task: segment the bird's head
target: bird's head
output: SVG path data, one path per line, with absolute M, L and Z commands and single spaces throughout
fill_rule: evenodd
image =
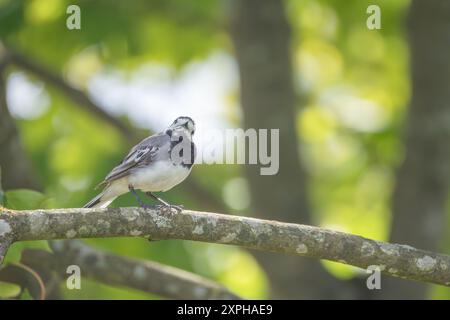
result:
M 175 120 L 168 128 L 168 130 L 174 131 L 183 130 L 187 131 L 192 136 L 195 132 L 195 124 L 193 120 L 189 117 L 185 116 L 181 116 L 176 119 Z

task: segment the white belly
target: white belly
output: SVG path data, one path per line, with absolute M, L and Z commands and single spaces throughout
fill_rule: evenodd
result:
M 190 169 L 180 166 L 175 166 L 169 162 L 157 161 L 147 168 L 143 168 L 136 172 L 135 172 L 128 177 L 128 183 L 132 185 L 134 188 L 139 189 L 145 192 L 155 192 L 166 191 L 180 183 L 189 175 Z

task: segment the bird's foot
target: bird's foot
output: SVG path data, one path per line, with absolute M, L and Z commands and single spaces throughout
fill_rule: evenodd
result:
M 160 209 L 164 211 L 172 211 L 173 208 L 177 213 L 183 211 L 184 207 L 183 205 L 156 205 L 156 208 Z

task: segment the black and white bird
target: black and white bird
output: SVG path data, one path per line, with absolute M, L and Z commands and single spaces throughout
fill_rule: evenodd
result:
M 182 207 L 170 205 L 152 193 L 155 192 L 164 192 L 172 188 L 182 182 L 189 174 L 191 170 L 195 159 L 196 151 L 192 138 L 195 131 L 195 123 L 191 118 L 183 116 L 178 118 L 164 131 L 148 137 L 132 148 L 128 154 L 120 164 L 113 169 L 99 185 L 104 187 L 103 191 L 83 207 L 88 208 L 99 207 L 97 208 L 104 208 L 108 206 L 120 195 L 130 192 L 134 195 L 141 206 L 147 207 L 136 193 L 135 189 L 139 189 L 166 207 L 174 208 L 178 211 Z

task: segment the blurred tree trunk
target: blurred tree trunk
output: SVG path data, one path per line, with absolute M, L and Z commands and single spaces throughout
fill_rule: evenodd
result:
M 241 102 L 243 110 L 245 128 L 265 129 L 276 128 L 280 129 L 280 161 L 279 172 L 274 176 L 260 176 L 259 166 L 245 165 L 245 171 L 250 187 L 253 210 L 261 218 L 308 224 L 312 222 L 306 187 L 306 176 L 299 159 L 299 145 L 296 128 L 296 105 L 297 99 L 293 86 L 293 78 L 290 51 L 290 43 L 291 31 L 284 10 L 282 0 L 236 0 L 231 2 L 230 19 L 230 32 L 234 45 L 239 66 L 241 91 Z M 338 289 L 342 287 L 335 278 L 326 272 L 319 262 L 295 257 L 282 257 L 264 253 L 257 253 L 256 257 L 265 269 L 271 282 L 272 296 L 276 298 L 329 298 L 346 297 Z
M 11 116 L 7 107 L 6 92 L 6 72 L 5 74 L 6 63 L 0 62 L 0 166 L 2 169 L 2 178 L 3 188 L 6 190 L 18 188 L 29 188 L 34 189 L 38 188 L 38 184 L 35 179 L 34 174 L 30 169 L 28 157 L 23 149 L 18 131 L 14 121 Z
M 408 27 L 411 57 L 412 95 L 406 129 L 406 156 L 398 172 L 397 181 L 393 197 L 393 221 L 391 233 L 391 242 L 403 243 L 431 251 L 439 251 L 439 245 L 443 237 L 450 178 L 450 2 L 446 0 L 414 0 L 411 5 L 408 20 Z M 388 278 L 383 281 L 382 290 L 385 298 L 426 299 L 427 286 L 419 283 Z

